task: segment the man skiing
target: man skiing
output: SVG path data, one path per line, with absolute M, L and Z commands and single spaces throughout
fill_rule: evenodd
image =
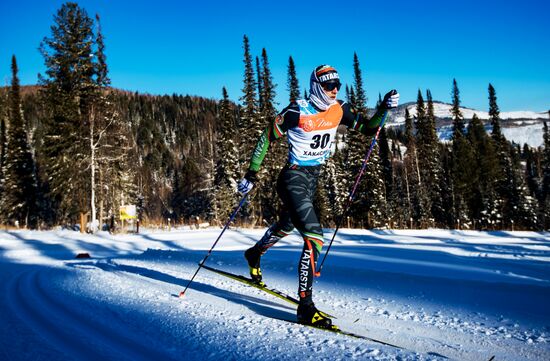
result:
M 357 113 L 344 101 L 336 99 L 341 85 L 338 73 L 331 65 L 320 65 L 312 73 L 310 79 L 310 99 L 301 99 L 288 105 L 268 126 L 259 138 L 251 159 L 248 171 L 238 185 L 239 192 L 244 195 L 251 191 L 256 181 L 256 176 L 269 148 L 269 144 L 287 134 L 289 145 L 289 153 L 288 162 L 281 171 L 278 178 L 276 188 L 283 205 L 276 222 L 270 226 L 262 238 L 252 247 L 244 252 L 249 266 L 251 278 L 259 284 L 263 284 L 260 263 L 261 256 L 272 246 L 296 228 L 304 239 L 304 245 L 298 265 L 299 281 L 298 293 L 300 302 L 297 311 L 298 322 L 322 328 L 335 328 L 330 318 L 315 307 L 312 297 L 312 287 L 316 266 L 323 244 L 323 231 L 313 204 L 321 165 L 329 158 L 338 127 L 341 124 L 358 131 L 368 136 L 373 135 L 388 113 L 388 109 L 397 107 L 399 95 L 395 90 L 387 93 L 374 116 L 370 119 Z

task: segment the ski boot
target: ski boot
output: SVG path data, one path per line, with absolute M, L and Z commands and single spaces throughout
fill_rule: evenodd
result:
M 262 275 L 260 267 L 260 261 L 262 253 L 256 246 L 254 246 L 245 251 L 244 256 L 248 263 L 249 267 L 250 276 L 253 282 L 261 286 L 265 286 L 265 284 L 262 280 Z
M 298 323 L 315 327 L 320 328 L 338 331 L 340 329 L 335 325 L 333 325 L 331 320 L 326 313 L 320 311 L 315 307 L 314 303 L 309 303 L 305 304 L 299 303 L 297 310 L 297 319 Z

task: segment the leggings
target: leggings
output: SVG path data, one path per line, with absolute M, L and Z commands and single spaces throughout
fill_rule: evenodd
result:
M 316 265 L 323 245 L 323 232 L 314 205 L 314 200 L 320 168 L 320 166 L 308 167 L 286 166 L 280 173 L 277 183 L 277 192 L 283 203 L 278 219 L 275 223 L 271 225 L 257 245 L 262 254 L 282 238 L 291 233 L 295 226 L 303 237 L 304 245 L 298 267 L 299 286 L 298 291 L 301 303 L 312 303 L 312 288 Z

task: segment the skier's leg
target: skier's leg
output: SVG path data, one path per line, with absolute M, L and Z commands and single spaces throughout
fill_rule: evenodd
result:
M 289 213 L 283 205 L 281 212 L 280 212 L 278 221 L 271 225 L 260 240 L 252 247 L 245 251 L 245 257 L 248 263 L 251 278 L 257 283 L 262 284 L 262 275 L 260 265 L 261 256 L 266 253 L 268 249 L 278 242 L 281 239 L 291 233 L 294 228 L 290 219 Z
M 286 170 L 279 180 L 280 185 L 277 189 L 285 189 L 286 193 L 279 192 L 290 214 L 291 221 L 303 237 L 304 245 L 298 266 L 299 284 L 298 292 L 300 301 L 298 309 L 298 321 L 320 327 L 331 327 L 331 320 L 316 309 L 312 297 L 312 289 L 316 266 L 323 244 L 323 232 L 313 203 L 317 184 L 318 170 L 309 168 L 305 170 Z

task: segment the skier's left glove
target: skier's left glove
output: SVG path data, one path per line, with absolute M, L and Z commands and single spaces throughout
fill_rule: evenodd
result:
M 254 182 L 256 181 L 256 172 L 249 170 L 244 177 L 244 178 L 239 181 L 237 189 L 240 194 L 245 195 L 251 191 L 254 186 Z
M 387 93 L 384 97 L 382 104 L 386 109 L 392 109 L 397 107 L 399 102 L 399 98 L 400 96 L 398 92 L 394 89 Z

